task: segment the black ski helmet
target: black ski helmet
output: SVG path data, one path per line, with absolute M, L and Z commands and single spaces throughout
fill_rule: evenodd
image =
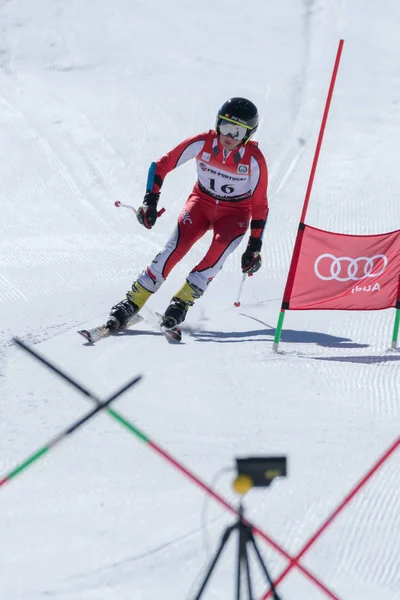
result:
M 219 135 L 220 133 L 219 127 L 223 119 L 239 125 L 243 125 L 248 128 L 248 134 L 243 138 L 242 143 L 246 143 L 255 132 L 258 126 L 259 120 L 257 108 L 250 100 L 240 97 L 235 97 L 226 101 L 219 110 L 216 121 L 216 131 Z

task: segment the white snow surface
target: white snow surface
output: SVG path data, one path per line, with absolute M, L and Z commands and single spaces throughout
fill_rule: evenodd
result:
M 103 399 L 140 373 L 144 380 L 114 403 L 112 407 L 236 506 L 232 484 L 236 456 L 288 455 L 288 477 L 245 496 L 246 515 L 293 556 L 399 434 L 400 354 L 389 350 L 395 310 L 368 312 L 287 312 L 279 355 L 272 352 L 272 342 L 338 43 L 346 40 L 307 218 L 309 225 L 345 233 L 379 233 L 400 228 L 400 75 L 399 52 L 400 4 L 397 0 L 293 0 L 289 2 L 186 0 L 0 0 L 0 477 L 92 408 L 91 402 L 11 343 L 17 335 Z M 0 600 L 173 600 L 192 598 L 224 529 L 234 518 L 160 456 L 103 413 L 0 490 Z M 258 105 L 261 118 L 257 139 L 269 162 L 270 216 L 264 241 L 262 270 L 244 285 L 241 308 L 232 307 L 241 280 L 240 259 L 244 242 L 188 316 L 183 345 L 169 346 L 158 331 L 151 311 L 162 310 L 209 245 L 209 234 L 192 249 L 143 311 L 146 321 L 124 334 L 87 347 L 75 330 L 99 324 L 167 239 L 195 179 L 193 162 L 167 176 L 160 201 L 167 210 L 152 231 L 145 231 L 128 211 L 114 209 L 114 200 L 140 205 L 150 164 L 183 139 L 213 127 L 218 106 L 234 94 L 249 97 Z M 305 556 L 302 563 L 342 600 L 400 600 L 400 473 L 398 452 L 393 454 Z M 217 599 L 234 598 L 236 540 L 231 540 L 203 597 Z M 327 596 L 295 568 L 278 588 L 284 600 L 318 600 Z M 261 539 L 258 544 L 274 578 L 287 562 Z M 256 566 L 253 571 L 257 599 L 268 587 Z

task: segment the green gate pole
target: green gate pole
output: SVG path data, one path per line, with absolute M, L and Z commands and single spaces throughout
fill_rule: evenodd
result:
M 396 308 L 395 320 L 394 324 L 392 340 L 392 344 L 391 345 L 392 349 L 397 349 L 397 343 L 399 330 L 400 320 L 400 308 Z
M 391 348 L 395 350 L 397 349 L 397 345 L 399 329 L 400 319 L 400 276 L 399 274 L 398 284 L 397 299 L 395 309 L 396 307 L 395 319 L 392 338 Z
M 278 349 L 284 320 L 285 315 L 285 311 L 283 308 L 280 313 L 276 329 L 273 345 L 273 351 L 278 353 Z

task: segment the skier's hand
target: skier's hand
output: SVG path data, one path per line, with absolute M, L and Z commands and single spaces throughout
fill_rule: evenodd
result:
M 156 208 L 148 207 L 143 205 L 138 208 L 137 215 L 136 214 L 138 222 L 148 229 L 151 229 L 155 224 L 158 217 L 158 213 Z
M 262 245 L 262 241 L 257 238 L 250 237 L 246 250 L 243 254 L 241 258 L 241 267 L 243 273 L 252 274 L 258 271 L 261 267 L 262 262 L 260 253 Z
M 243 273 L 252 274 L 256 272 L 260 269 L 262 263 L 261 256 L 259 252 L 252 252 L 247 250 L 242 254 L 241 264 Z
M 160 193 L 146 192 L 144 199 L 143 204 L 138 210 L 136 215 L 138 222 L 148 229 L 151 229 L 155 224 L 158 217 L 157 204 L 159 199 Z

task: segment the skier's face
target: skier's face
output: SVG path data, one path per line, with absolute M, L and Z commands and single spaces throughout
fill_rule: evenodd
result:
M 228 150 L 232 150 L 237 147 L 241 145 L 242 141 L 238 141 L 233 139 L 231 136 L 226 136 L 221 133 L 219 137 L 221 144 L 224 148 Z

